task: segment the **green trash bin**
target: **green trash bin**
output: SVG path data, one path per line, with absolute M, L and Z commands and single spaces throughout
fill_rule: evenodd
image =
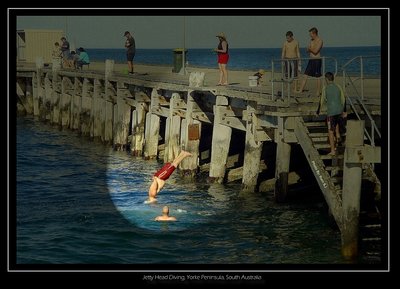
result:
M 177 49 L 173 49 L 173 67 L 172 72 L 177 73 L 179 73 L 180 72 L 182 68 L 183 59 L 183 48 L 175 48 Z M 187 49 L 185 49 L 185 62 L 187 62 Z

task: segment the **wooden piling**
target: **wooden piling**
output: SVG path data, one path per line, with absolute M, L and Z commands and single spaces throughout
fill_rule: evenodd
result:
M 113 129 L 114 109 L 114 104 L 110 101 L 106 101 L 105 104 L 105 115 L 104 124 L 105 122 L 104 129 L 104 142 L 107 143 L 111 143 L 112 145 L 113 139 Z
M 105 111 L 106 101 L 101 97 L 95 97 L 93 100 L 93 137 L 102 140 L 100 141 L 104 141 L 105 137 Z
M 115 62 L 114 60 L 106 59 L 105 64 L 105 79 L 108 83 L 110 77 L 113 75 Z
M 92 100 L 92 111 L 91 118 L 93 122 L 93 126 L 91 132 L 91 136 L 98 139 L 104 139 L 104 125 L 105 116 L 104 118 L 105 110 L 105 98 L 104 100 L 105 92 L 105 84 L 99 80 L 95 80 L 94 84 L 94 88 Z
M 262 141 L 255 141 L 255 134 L 257 126 L 257 118 L 255 114 L 257 103 L 253 101 L 249 101 L 247 107 L 246 128 L 245 145 L 244 158 L 243 169 L 242 188 L 242 192 L 254 192 L 256 188 L 259 171 L 260 160 L 262 148 Z
M 191 152 L 192 156 L 186 158 L 181 162 L 180 167 L 185 172 L 185 176 L 194 177 L 196 172 L 197 172 L 198 166 L 199 148 L 201 132 L 201 122 L 193 119 L 193 111 L 196 103 L 194 99 L 192 94 L 195 93 L 191 90 L 188 90 L 187 94 L 186 111 L 185 117 L 182 121 L 181 136 L 181 143 L 185 150 Z
M 35 73 L 36 79 L 36 89 L 37 95 L 36 93 L 37 99 L 37 114 L 41 120 L 45 120 L 45 115 L 44 111 L 45 107 L 45 85 L 43 75 L 43 68 L 44 62 L 43 64 L 43 59 L 37 58 L 36 61 L 36 75 Z
M 160 125 L 160 117 L 150 112 L 149 111 L 146 115 L 145 136 L 144 157 L 147 159 L 152 159 L 157 157 L 158 147 L 158 141 Z
M 136 101 L 136 107 L 134 112 L 132 116 L 132 134 L 133 136 L 131 144 L 131 149 L 132 155 L 136 156 L 140 156 L 143 154 L 143 150 L 145 142 L 145 128 L 146 116 L 147 106 L 145 102 L 141 101 Z
M 92 124 L 91 115 L 92 105 L 93 85 L 86 77 L 83 82 L 82 88 L 81 109 L 80 115 L 81 127 L 80 132 L 81 130 L 82 135 L 86 136 L 90 136 L 90 133 Z
M 119 150 L 124 150 L 127 144 L 128 138 L 129 127 L 131 114 L 131 107 L 127 105 L 125 100 L 121 97 L 117 97 L 117 102 L 114 106 L 114 119 L 113 132 L 114 139 L 113 141 L 114 145 L 114 149 Z
M 44 112 L 44 119 L 49 121 L 52 123 L 58 123 L 58 119 L 54 119 L 53 114 L 53 109 L 56 104 L 58 104 L 58 98 L 57 100 L 58 94 L 53 94 L 53 82 L 51 77 L 50 79 L 50 73 L 46 73 L 46 75 L 44 79 L 44 92 L 45 90 L 44 97 L 44 104 L 43 108 Z M 56 82 L 55 80 L 54 83 Z
M 32 83 L 27 77 L 26 80 L 25 91 L 26 103 L 25 107 L 28 115 L 33 113 L 33 90 Z
M 210 169 L 209 174 L 210 180 L 218 183 L 222 183 L 224 179 L 225 175 L 227 158 L 228 157 L 230 142 L 231 140 L 232 128 L 221 124 L 222 116 L 218 107 L 221 106 L 225 107 L 228 106 L 228 99 L 227 97 L 216 95 L 216 102 L 214 106 L 214 118 L 212 138 L 211 158 Z
M 158 97 L 159 97 L 157 89 L 153 88 L 151 94 L 151 101 L 150 105 L 149 110 L 146 115 L 145 132 L 144 158 L 148 159 L 152 159 L 157 157 L 158 149 L 159 136 L 160 124 L 160 117 L 153 112 L 158 108 Z
M 68 77 L 63 77 L 62 80 L 61 94 L 60 103 L 61 125 L 64 127 L 69 127 L 70 123 L 71 107 L 71 100 L 74 88 L 70 78 Z
M 33 72 L 32 75 L 32 91 L 33 111 L 33 115 L 35 116 L 39 116 L 40 112 L 39 103 L 39 87 L 38 74 L 37 72 Z
M 52 80 L 52 86 L 51 107 L 51 122 L 55 124 L 61 124 L 61 113 L 60 108 L 62 92 L 62 87 L 61 80 L 62 78 L 57 73 L 53 72 Z
M 283 202 L 286 200 L 288 189 L 288 178 L 290 162 L 291 145 L 285 142 L 284 133 L 285 135 L 284 121 L 284 117 L 278 117 L 278 127 L 275 134 L 275 141 L 277 145 L 276 157 L 275 184 L 274 194 L 276 202 Z
M 75 130 L 79 130 L 80 128 L 80 119 L 82 96 L 82 87 L 83 85 L 81 80 L 77 76 L 74 81 L 74 92 L 72 96 L 71 109 L 71 129 Z
M 32 90 L 32 86 L 29 81 L 26 80 L 28 79 L 24 79 L 20 78 L 21 79 L 17 79 L 17 93 L 19 101 L 17 103 L 18 112 L 21 113 L 32 114 L 33 112 L 33 105 Z
M 347 123 L 346 144 L 343 177 L 343 191 L 342 196 L 343 218 L 343 224 L 341 232 L 342 244 L 342 255 L 346 258 L 350 259 L 356 257 L 358 253 L 358 230 L 360 206 L 361 185 L 362 171 L 362 163 L 349 162 L 346 157 L 349 149 L 363 146 L 364 140 L 364 121 L 349 120 Z
M 179 153 L 180 151 L 180 136 L 181 118 L 179 114 L 176 113 L 181 106 L 182 101 L 178 93 L 173 93 L 170 102 L 169 115 L 166 120 L 165 141 L 165 145 L 164 162 L 172 162 Z

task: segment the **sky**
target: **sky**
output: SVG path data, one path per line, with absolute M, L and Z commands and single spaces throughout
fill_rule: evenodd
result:
M 301 47 L 306 47 L 310 39 L 308 30 L 312 27 L 317 27 L 326 47 L 363 46 L 381 46 L 381 16 L 281 16 L 220 16 L 216 15 L 200 16 L 171 16 L 85 16 L 17 16 L 16 29 L 53 29 L 65 31 L 68 40 L 75 45 L 90 48 L 123 48 L 125 41 L 124 32 L 128 29 L 133 35 L 136 42 L 136 48 L 173 48 L 182 47 L 185 41 L 185 48 L 214 48 L 219 40 L 214 36 L 223 31 L 227 37 L 230 48 L 275 48 L 282 47 L 286 32 L 290 30 L 294 32 L 294 36 L 299 42 Z M 384 22 L 383 27 L 388 26 Z

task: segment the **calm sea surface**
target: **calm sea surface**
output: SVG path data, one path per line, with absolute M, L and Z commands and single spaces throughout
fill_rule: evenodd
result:
M 144 205 L 151 176 L 162 164 L 156 161 L 148 161 L 131 157 L 128 153 L 113 151 L 110 147 L 96 143 L 69 130 L 62 130 L 29 117 L 17 117 L 16 199 L 17 217 L 16 259 L 18 264 L 175 264 L 336 264 L 344 263 L 340 253 L 340 234 L 327 225 L 326 211 L 318 194 L 308 194 L 284 204 L 275 204 L 271 193 L 264 194 L 256 193 L 244 197 L 238 196 L 240 185 L 213 185 L 203 182 L 185 183 L 175 171 L 161 193 L 157 204 Z M 153 218 L 158 215 L 165 204 L 170 205 L 171 213 L 179 220 L 172 223 L 153 222 Z
M 337 73 L 341 72 L 341 68 L 346 62 L 355 57 L 360 56 L 366 57 L 363 61 L 365 75 L 374 75 L 376 76 L 381 74 L 381 67 L 380 58 L 371 56 L 381 55 L 381 46 L 373 46 L 371 47 L 324 47 L 322 51 L 322 56 L 329 57 L 326 61 L 326 71 L 336 71 L 334 58 L 337 62 Z M 229 69 L 240 70 L 257 70 L 262 68 L 267 70 L 271 70 L 271 60 L 281 58 L 281 48 L 233 48 L 229 50 L 230 56 L 228 65 Z M 140 64 L 165 65 L 173 65 L 174 61 L 173 53 L 172 49 L 137 49 L 134 61 Z M 209 49 L 188 49 L 186 60 L 188 66 L 212 68 L 217 68 L 217 57 L 210 47 Z M 99 61 L 103 62 L 107 59 L 113 59 L 118 63 L 126 63 L 126 54 L 125 49 L 94 49 L 86 48 L 91 61 Z M 358 72 L 360 68 L 360 63 L 356 62 L 347 68 L 349 72 Z M 303 47 L 300 52 L 302 57 L 308 57 Z M 302 63 L 303 73 L 306 67 L 306 63 Z

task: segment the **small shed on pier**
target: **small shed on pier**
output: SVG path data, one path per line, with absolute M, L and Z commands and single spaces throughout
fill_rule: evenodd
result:
M 54 47 L 54 42 L 59 42 L 61 47 L 61 38 L 64 34 L 63 30 L 48 30 L 26 29 L 21 30 L 17 30 L 17 61 L 28 62 L 35 62 L 37 57 L 43 57 L 44 62 L 51 63 L 52 59 L 52 51 Z

